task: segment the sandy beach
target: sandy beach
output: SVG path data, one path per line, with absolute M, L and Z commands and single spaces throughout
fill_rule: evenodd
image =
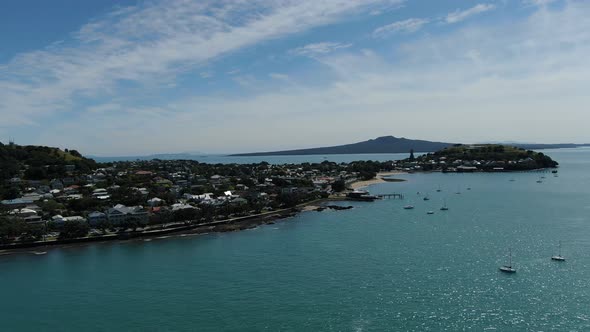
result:
M 388 181 L 383 180 L 383 176 L 384 177 L 395 175 L 404 174 L 406 173 L 399 171 L 392 171 L 390 172 L 383 172 L 377 173 L 376 177 L 373 179 L 365 181 L 356 181 L 350 184 L 350 187 L 355 190 L 356 190 L 367 187 L 374 184 L 383 183 Z

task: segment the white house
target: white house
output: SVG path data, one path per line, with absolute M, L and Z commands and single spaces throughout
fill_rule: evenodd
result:
M 150 207 L 154 207 L 162 205 L 164 202 L 165 201 L 157 197 L 156 197 L 149 199 L 147 202 Z

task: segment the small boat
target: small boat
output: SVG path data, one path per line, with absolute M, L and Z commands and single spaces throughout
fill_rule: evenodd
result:
M 501 272 L 510 273 L 515 273 L 516 271 L 516 269 L 512 267 L 511 257 L 511 248 L 509 248 L 509 263 L 508 265 L 504 265 L 499 268 Z
M 441 192 L 442 191 L 439 185 L 438 188 L 436 191 L 437 192 Z
M 427 196 L 426 196 L 422 199 L 425 201 L 429 201 L 431 199 Z
M 558 171 L 556 170 L 552 170 L 553 175 L 554 174 L 558 173 Z
M 538 183 L 542 183 L 544 181 L 540 180 L 535 181 Z
M 566 260 L 564 256 L 562 256 L 561 251 L 561 241 L 559 241 L 559 248 L 558 255 L 555 255 L 551 257 L 552 260 L 557 261 L 564 261 Z
M 429 215 L 433 215 L 434 213 L 434 211 L 428 211 L 427 214 Z
M 44 255 L 48 253 L 45 251 L 34 251 L 33 254 L 36 255 Z
M 511 179 L 508 181 L 513 182 L 515 181 L 515 179 Z
M 443 205 L 440 209 L 442 211 L 448 211 L 449 209 L 446 204 L 446 200 L 444 200 L 444 204 Z
M 414 206 L 412 205 L 407 205 L 403 207 L 403 208 L 407 210 L 414 209 Z

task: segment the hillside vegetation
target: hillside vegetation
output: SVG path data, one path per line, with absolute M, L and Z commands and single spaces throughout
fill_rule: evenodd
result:
M 40 180 L 65 177 L 69 174 L 66 169 L 66 165 L 73 165 L 78 172 L 87 172 L 98 167 L 94 160 L 85 158 L 75 150 L 61 150 L 57 148 L 41 146 L 23 146 L 12 144 L 7 145 L 0 143 L 0 197 L 9 185 L 8 180 L 16 178 L 24 180 Z

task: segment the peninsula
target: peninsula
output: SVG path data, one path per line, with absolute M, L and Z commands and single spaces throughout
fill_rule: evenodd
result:
M 342 192 L 354 182 L 373 179 L 378 172 L 395 170 L 394 162 L 361 161 L 346 163 L 329 162 L 274 165 L 264 162 L 252 164 L 207 164 L 192 160 L 166 160 L 156 159 L 144 161 L 97 163 L 74 150 L 35 146 L 4 145 L 0 143 L 0 247 L 5 249 L 67 243 L 111 240 L 153 236 L 175 232 L 197 231 L 201 232 L 226 231 L 247 228 L 295 213 L 308 203 L 343 198 Z
M 349 190 L 380 182 L 401 180 L 388 177 L 393 174 L 422 171 L 463 172 L 485 171 L 489 172 L 530 170 L 557 166 L 557 162 L 542 153 L 501 145 L 453 145 L 436 152 L 415 157 L 411 148 L 408 159 L 385 161 L 357 161 L 346 163 L 329 162 L 274 165 L 264 162 L 249 164 L 207 164 L 192 160 L 164 160 L 156 159 L 144 161 L 97 163 L 74 150 L 35 146 L 4 145 L 0 143 L 0 248 L 6 249 L 78 242 L 101 241 L 155 236 L 177 232 L 198 232 L 229 231 L 252 227 L 295 213 L 310 203 L 317 204 L 323 200 L 342 199 Z

